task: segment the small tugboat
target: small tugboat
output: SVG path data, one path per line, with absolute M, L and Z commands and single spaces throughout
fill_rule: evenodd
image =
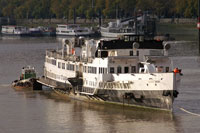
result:
M 20 77 L 20 80 L 16 80 L 12 82 L 12 87 L 16 89 L 17 90 L 24 90 L 22 89 L 31 90 L 40 90 L 38 89 L 42 88 L 37 86 L 36 77 L 36 72 L 34 68 L 35 67 L 28 66 L 27 67 L 23 67 L 22 69 L 22 73 Z

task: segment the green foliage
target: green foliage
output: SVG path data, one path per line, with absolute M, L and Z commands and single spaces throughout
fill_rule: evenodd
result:
M 63 10 L 62 9 L 63 5 L 59 4 L 61 3 L 61 0 L 51 0 L 51 6 L 50 11 L 52 12 L 53 16 L 55 16 L 57 18 L 61 18 L 63 15 Z
M 75 9 L 77 17 L 86 18 L 90 19 L 99 15 L 99 11 L 101 11 L 104 18 L 116 18 L 116 15 L 123 17 L 129 17 L 134 15 L 135 11 L 141 10 L 142 11 L 150 11 L 160 17 L 171 17 L 175 16 L 184 17 L 188 17 L 188 18 L 197 16 L 198 0 L 0 0 L 0 16 L 10 17 L 22 19 L 25 18 L 62 18 L 69 19 L 73 18 L 74 10 Z

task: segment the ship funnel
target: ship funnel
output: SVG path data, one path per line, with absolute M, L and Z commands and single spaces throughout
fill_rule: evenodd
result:
M 169 50 L 171 47 L 169 43 L 165 43 L 164 45 L 164 49 Z
M 62 42 L 64 44 L 69 44 L 69 40 L 67 39 L 63 39 Z
M 79 39 L 79 45 L 81 46 L 85 44 L 85 38 L 81 36 L 77 39 Z
M 122 22 L 118 19 L 116 22 L 118 28 L 119 26 L 120 28 L 121 23 Z
M 68 39 L 63 39 L 62 42 L 62 53 L 63 57 L 66 55 L 70 55 L 75 52 L 73 50 L 73 45 L 71 41 Z
M 133 49 L 138 49 L 140 45 L 139 43 L 135 42 L 133 44 Z

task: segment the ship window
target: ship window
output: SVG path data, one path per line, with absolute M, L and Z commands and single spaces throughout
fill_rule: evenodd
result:
M 61 68 L 61 64 L 62 63 L 58 62 L 58 68 Z
M 136 66 L 131 66 L 131 73 L 136 73 Z
M 70 70 L 74 71 L 74 65 L 72 64 L 70 64 L 71 68 Z
M 76 67 L 76 71 L 79 71 L 79 68 L 77 64 Z
M 94 73 L 94 67 L 91 67 L 91 73 Z
M 164 71 L 163 66 L 159 66 L 161 67 L 158 67 L 158 72 L 162 73 Z
M 67 71 L 68 70 L 74 71 L 74 65 L 72 64 L 68 64 L 70 63 L 66 64 Z
M 129 67 L 124 67 L 124 73 L 129 73 Z
M 71 64 L 67 64 L 69 65 L 69 70 L 72 70 L 72 68 Z
M 69 65 L 71 64 L 67 63 L 69 64 L 66 64 L 67 68 L 67 70 L 70 70 L 70 66 Z
M 133 56 L 133 51 L 128 52 L 130 53 L 130 56 Z
M 96 75 L 97 71 L 97 68 L 95 66 L 94 68 L 94 72 Z
M 114 73 L 115 72 L 114 67 L 110 67 L 110 73 Z
M 101 51 L 101 57 L 108 57 L 108 51 Z
M 139 56 L 139 51 L 137 51 L 137 56 Z
M 104 68 L 104 73 L 107 73 L 107 68 Z
M 135 37 L 130 36 L 130 41 L 135 41 Z
M 96 74 L 97 70 L 97 68 L 95 67 L 88 67 L 88 73 L 92 73 Z
M 129 41 L 129 37 L 127 36 L 123 37 L 126 39 L 123 40 L 128 41 Z
M 65 63 L 62 63 L 62 69 L 65 69 Z
M 157 68 L 156 66 L 156 71 L 159 73 L 163 72 L 163 67 L 162 66 L 158 66 Z
M 166 72 L 169 72 L 169 67 L 166 67 Z
M 145 69 L 143 68 L 141 68 L 141 73 L 144 73 Z
M 89 71 L 90 70 L 89 74 L 90 73 L 93 73 L 93 67 L 90 67 Z
M 86 72 L 86 66 L 83 67 L 83 72 Z
M 69 31 L 61 31 L 61 33 L 69 33 Z
M 53 65 L 56 65 L 56 60 L 53 59 L 52 62 Z
M 117 73 L 121 73 L 121 67 L 119 65 L 117 68 Z
M 107 68 L 104 68 L 100 67 L 99 69 L 99 73 L 107 73 Z M 95 69 L 96 69 L 96 68 L 95 67 Z M 95 71 L 96 73 L 96 70 Z

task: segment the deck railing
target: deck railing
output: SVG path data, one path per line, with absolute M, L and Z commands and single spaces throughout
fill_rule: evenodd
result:
M 68 61 L 73 61 L 77 62 L 75 61 L 80 62 L 92 63 L 93 59 L 92 57 L 83 57 L 72 55 L 67 55 L 67 53 L 66 52 L 62 53 L 61 51 L 51 50 L 46 50 L 46 56 L 51 57 L 58 59 L 62 59 Z

